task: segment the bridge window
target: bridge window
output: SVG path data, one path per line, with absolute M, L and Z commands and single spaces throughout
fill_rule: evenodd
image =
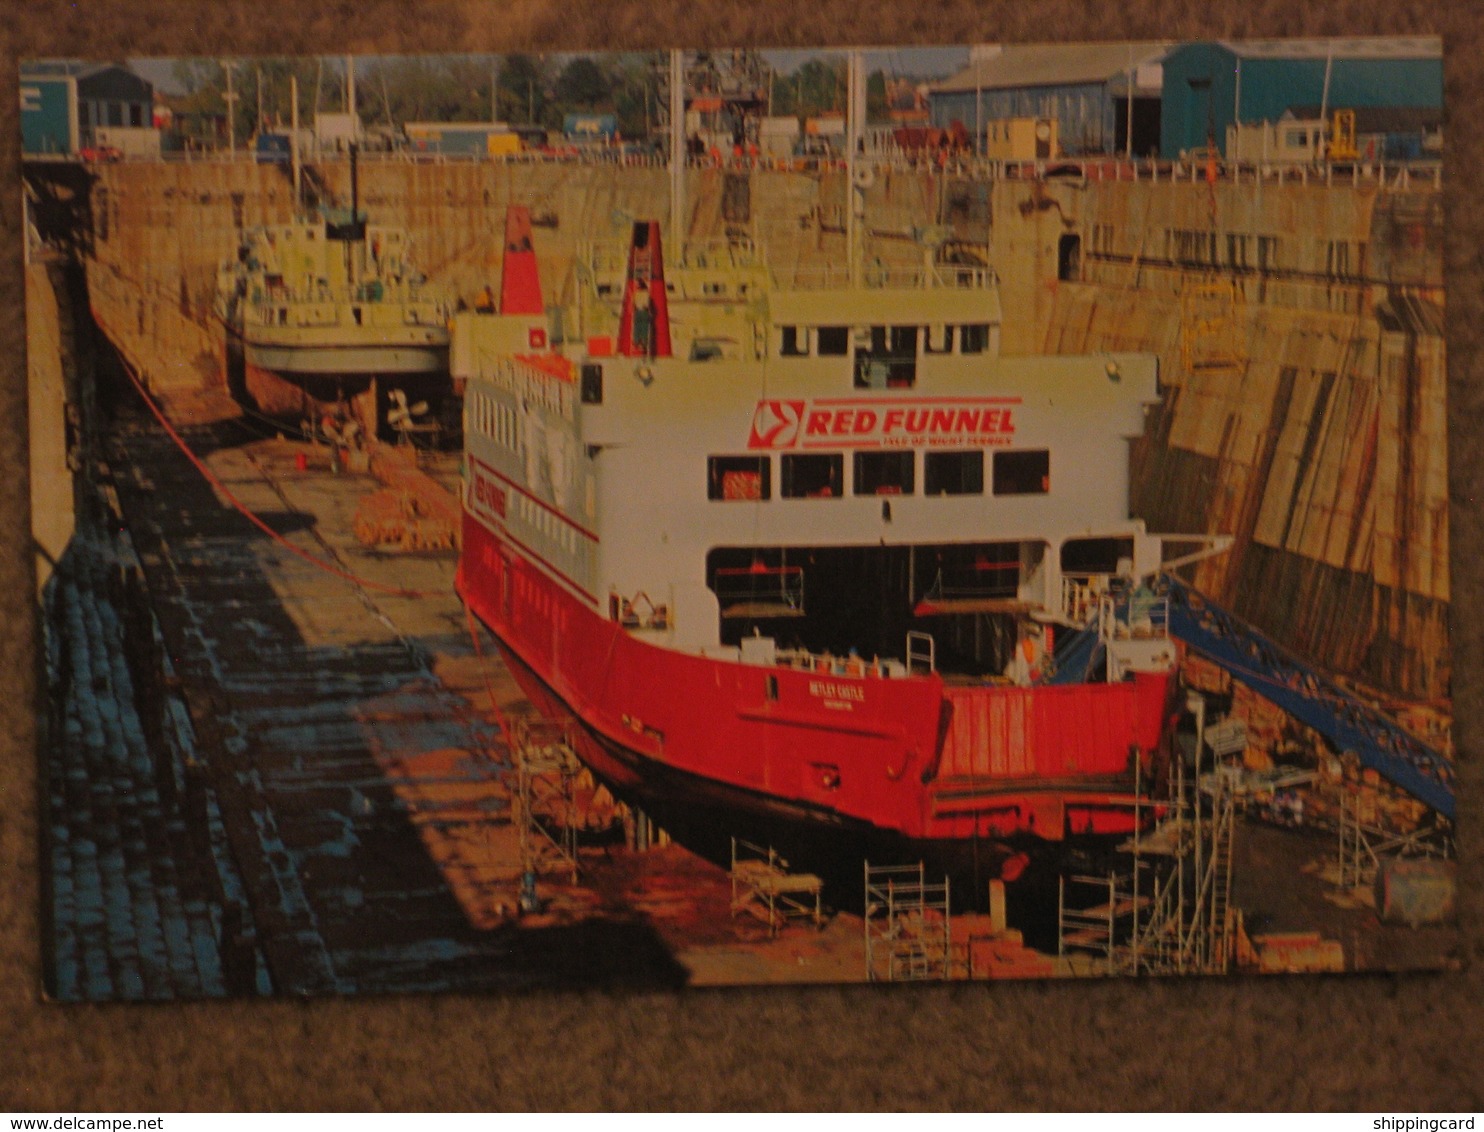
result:
M 1248 248 L 1250 241 L 1250 237 L 1238 234 L 1227 234 L 1227 262 L 1230 267 L 1242 270 L 1246 269 L 1248 264 Z
M 995 452 L 993 458 L 993 494 L 998 495 L 1041 494 L 1049 493 L 1049 450 L 1030 450 L 1026 451 L 1005 451 Z
M 781 498 L 821 498 L 840 497 L 843 489 L 843 456 L 839 454 L 784 454 L 781 458 Z
M 914 453 L 910 451 L 872 451 L 854 453 L 854 494 L 859 495 L 884 495 L 913 494 L 915 487 L 915 466 Z
M 855 354 L 855 384 L 857 388 L 905 388 L 915 385 L 918 326 L 874 326 L 858 335 Z
M 925 343 L 925 353 L 930 354 L 946 354 L 951 353 L 953 348 L 954 328 L 948 325 L 939 325 L 927 327 L 924 335 Z
M 780 355 L 787 357 L 809 356 L 809 329 L 795 326 L 782 326 L 780 330 Z
M 712 500 L 738 501 L 749 500 L 766 500 L 770 498 L 771 461 L 765 456 L 713 456 L 708 458 L 708 498 Z
M 845 356 L 849 350 L 850 333 L 848 327 L 840 326 L 821 326 L 816 329 L 817 353 L 821 356 Z
M 1081 250 L 1081 237 L 1074 234 L 1061 235 L 1058 245 L 1058 278 L 1063 281 L 1076 281 L 1080 276 Z
M 961 327 L 960 352 L 964 354 L 981 354 L 987 350 L 989 341 L 989 324 L 968 324 Z
M 924 456 L 924 494 L 929 495 L 949 495 L 982 494 L 984 489 L 984 465 L 983 452 L 978 450 L 969 451 L 927 452 Z
M 1060 564 L 1064 574 L 1079 576 L 1098 574 L 1110 575 L 1120 573 L 1121 560 L 1133 561 L 1133 540 L 1129 538 L 1107 537 L 1087 537 L 1067 540 L 1061 547 Z

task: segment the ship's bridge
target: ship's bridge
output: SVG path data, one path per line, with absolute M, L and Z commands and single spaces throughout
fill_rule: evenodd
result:
M 908 380 L 919 350 L 925 356 L 998 354 L 1001 314 L 996 277 L 988 267 L 934 263 L 929 256 L 919 265 L 865 264 L 854 286 L 843 266 L 774 269 L 749 241 L 714 241 L 688 246 L 686 258 L 665 268 L 664 282 L 675 355 L 694 362 L 764 358 L 852 358 L 857 384 L 864 387 Z M 578 340 L 591 354 L 607 356 L 620 332 L 628 266 L 626 245 L 605 243 L 586 246 L 578 257 L 579 301 L 563 320 L 579 328 Z
M 800 316 L 798 338 L 811 349 L 788 354 L 785 329 L 775 324 L 758 357 L 697 362 L 684 358 L 587 357 L 579 366 L 578 443 L 591 461 L 598 547 L 596 586 L 622 610 L 640 598 L 667 611 L 656 623 L 675 647 L 711 650 L 760 633 L 815 649 L 901 655 L 906 631 L 923 627 L 960 641 L 969 670 L 996 670 L 1016 619 L 1039 613 L 1063 616 L 1068 582 L 1160 565 L 1160 548 L 1128 515 L 1128 441 L 1142 432 L 1144 407 L 1157 396 L 1156 359 L 1145 355 L 1001 359 L 970 331 L 976 312 L 952 312 L 897 303 L 878 328 L 862 308 L 817 306 L 821 319 L 845 317 L 845 352 L 833 352 L 822 326 Z M 932 352 L 934 326 L 946 326 L 950 350 Z

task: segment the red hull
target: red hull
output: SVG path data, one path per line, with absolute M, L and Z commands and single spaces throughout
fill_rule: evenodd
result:
M 526 691 L 545 716 L 579 721 L 578 754 L 620 793 L 652 800 L 670 788 L 695 796 L 709 806 L 829 828 L 871 831 L 910 842 L 1005 840 L 1024 835 L 1055 841 L 1071 834 L 1113 834 L 1132 829 L 1128 773 L 1133 752 L 1151 752 L 1161 739 L 1169 677 L 1141 675 L 1135 682 L 1049 688 L 948 687 L 937 674 L 909 677 L 854 676 L 693 656 L 650 644 L 598 614 L 510 544 L 467 514 L 457 588 L 475 615 L 498 637 Z

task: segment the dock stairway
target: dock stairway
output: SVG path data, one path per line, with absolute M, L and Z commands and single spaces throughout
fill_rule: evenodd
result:
M 1168 632 L 1298 720 L 1329 738 L 1339 750 L 1353 752 L 1362 764 L 1451 821 L 1455 818 L 1455 772 L 1445 757 L 1386 716 L 1178 578 L 1164 574 L 1159 585 L 1168 600 Z
M 1185 799 L 1182 788 L 1175 803 L 1176 812 L 1167 824 L 1172 835 L 1166 847 L 1146 845 L 1146 852 L 1172 854 L 1176 863 L 1170 872 L 1154 872 L 1146 914 L 1138 922 L 1132 945 L 1134 969 L 1150 973 L 1225 973 L 1231 967 L 1233 938 L 1231 898 L 1235 823 L 1233 796 L 1219 783 L 1207 809 L 1196 799 Z

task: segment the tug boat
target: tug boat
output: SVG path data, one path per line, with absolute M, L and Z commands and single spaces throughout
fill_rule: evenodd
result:
M 986 879 L 1015 880 L 1038 852 L 1082 838 L 1115 839 L 1133 830 L 1135 778 L 1166 760 L 1177 654 L 1156 580 L 1178 542 L 1215 551 L 1216 538 L 1154 535 L 1128 513 L 1129 446 L 1159 394 L 1155 356 L 999 357 L 999 299 L 991 270 L 934 263 L 835 281 L 779 277 L 745 241 L 693 247 L 667 266 L 658 222 L 635 222 L 629 246 L 582 248 L 568 308 L 544 306 L 526 210 L 509 211 L 499 314 L 455 318 L 451 370 L 466 383 L 464 520 L 457 588 L 540 713 L 563 724 L 579 757 L 609 787 L 682 842 L 723 860 L 732 836 L 775 847 L 796 866 L 859 887 L 862 864 L 926 862 L 982 900 Z
M 321 409 L 367 399 L 360 414 L 367 429 L 385 421 L 391 387 L 412 398 L 446 399 L 451 392 L 448 371 L 450 302 L 441 290 L 430 285 L 413 264 L 409 235 L 400 228 L 368 224 L 357 208 L 353 188 L 351 209 L 323 209 L 317 218 L 244 230 L 236 257 L 219 268 L 213 312 L 224 328 L 228 385 L 234 395 L 251 408 L 274 417 L 317 419 Z

